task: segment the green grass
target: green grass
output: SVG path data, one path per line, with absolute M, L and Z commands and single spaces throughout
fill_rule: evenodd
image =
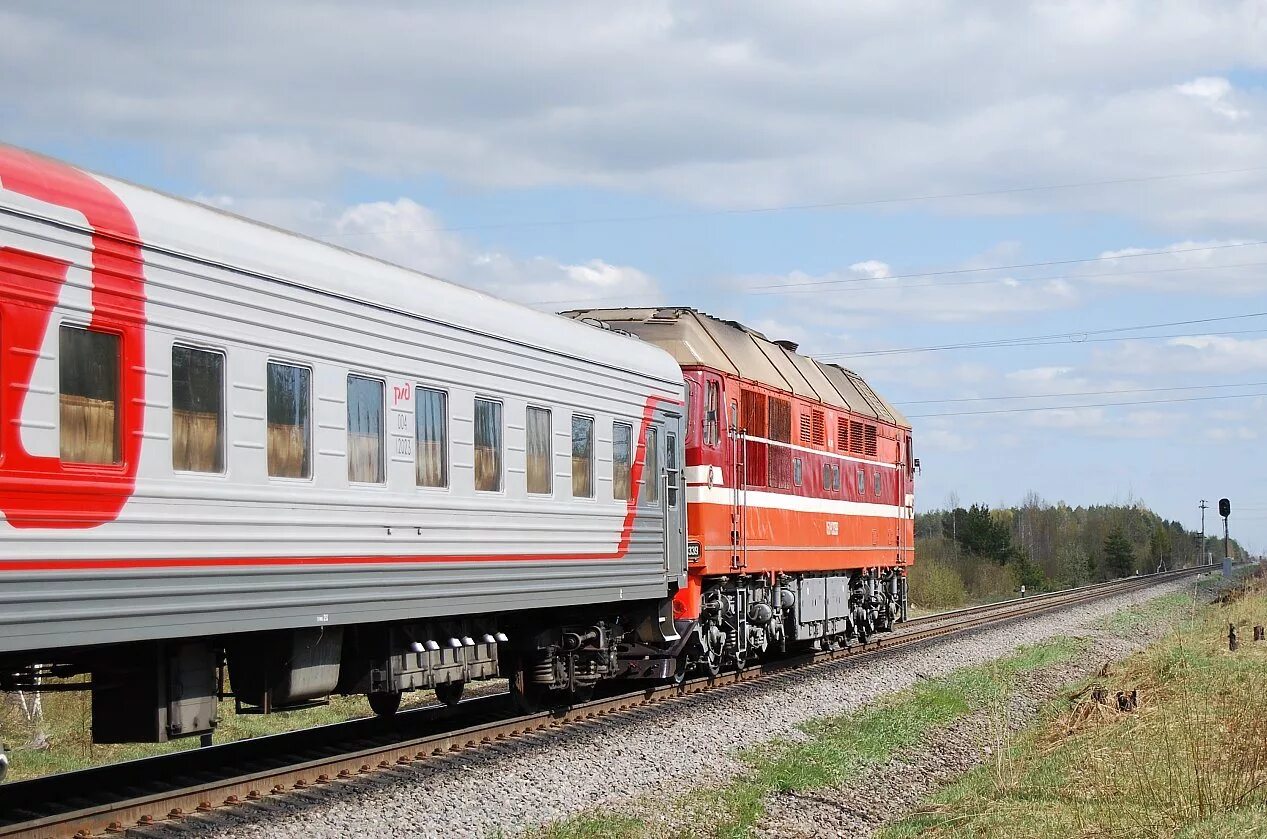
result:
M 1145 602 L 1127 607 L 1098 619 L 1092 626 L 1124 635 L 1137 629 L 1157 626 L 1172 627 L 1176 621 L 1185 617 L 1190 617 L 1195 607 L 1195 602 L 1192 594 L 1188 592 L 1178 592 L 1164 595 Z
M 633 817 L 615 813 L 603 813 L 601 814 L 588 814 L 548 826 L 538 835 L 543 839 L 623 839 L 627 837 L 640 835 L 643 822 Z
M 1093 680 L 1111 691 L 1139 689 L 1142 706 L 1128 714 L 1084 702 L 1053 701 L 1042 721 L 1019 736 L 994 764 L 978 767 L 930 798 L 919 810 L 879 834 L 885 839 L 996 837 L 1010 839 L 1045 839 L 1064 835 L 1124 837 L 1128 839 L 1267 836 L 1267 644 L 1252 642 L 1252 624 L 1267 622 L 1267 590 L 1260 586 L 1256 592 L 1226 605 L 1203 607 L 1177 623 L 1172 635 L 1122 663 L 1105 678 Z M 1227 652 L 1227 623 L 1239 625 L 1243 644 L 1235 654 Z M 1108 623 L 1127 630 L 1150 618 L 1150 608 L 1130 618 Z M 1157 610 L 1176 606 L 1175 598 L 1162 598 Z
M 987 665 L 962 669 L 941 678 L 921 682 L 857 713 L 810 721 L 799 727 L 806 739 L 798 742 L 765 743 L 739 755 L 746 768 L 738 778 L 723 786 L 694 791 L 649 817 L 642 818 L 606 813 L 589 813 L 550 825 L 539 835 L 545 839 L 628 839 L 657 836 L 730 839 L 748 836 L 764 814 L 767 798 L 778 793 L 805 793 L 841 785 L 858 772 L 885 761 L 973 711 L 1005 700 L 1016 677 L 1028 671 L 1048 667 L 1073 658 L 1084 645 L 1083 639 L 1061 638 L 1023 649 L 1010 656 Z

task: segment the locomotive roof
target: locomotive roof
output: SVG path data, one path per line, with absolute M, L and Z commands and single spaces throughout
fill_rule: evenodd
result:
M 430 320 L 648 376 L 668 383 L 681 382 L 681 370 L 662 349 L 628 336 L 607 333 L 420 272 L 188 200 L 80 169 L 109 188 L 131 212 L 144 248 L 162 250 L 204 262 Z M 14 192 L 6 192 L 0 177 L 0 215 L 8 211 L 38 216 L 87 231 L 86 219 L 73 209 L 34 201 Z M 59 179 L 58 169 L 69 165 L 36 153 L 0 144 L 0 151 L 9 150 L 9 166 L 20 165 L 32 179 L 54 183 Z
M 735 321 L 723 320 L 687 307 L 664 307 L 660 308 L 619 308 L 574 310 L 562 313 L 566 317 L 597 322 L 635 335 L 668 351 L 682 365 L 708 367 L 885 422 L 910 428 L 907 418 L 872 389 L 859 374 L 838 365 L 822 362 L 796 352 L 796 345 L 786 341 L 772 341 L 762 334 Z

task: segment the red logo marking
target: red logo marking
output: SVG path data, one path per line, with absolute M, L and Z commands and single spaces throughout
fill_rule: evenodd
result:
M 62 260 L 14 248 L 0 248 L 0 384 L 0 512 L 11 527 L 86 528 L 114 520 L 134 490 L 142 437 L 144 400 L 144 287 L 140 242 L 132 216 L 115 194 L 93 178 L 69 166 L 0 146 L 0 188 L 82 213 L 92 229 L 92 317 L 88 328 L 120 335 L 120 396 L 118 420 L 121 443 L 120 465 L 63 464 L 59 458 L 31 455 L 21 443 L 21 416 L 41 348 L 70 265 Z

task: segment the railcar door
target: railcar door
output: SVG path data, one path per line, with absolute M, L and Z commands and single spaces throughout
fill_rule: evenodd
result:
M 685 512 L 682 465 L 683 455 L 683 421 L 680 413 L 658 412 L 647 427 L 645 463 L 647 501 L 657 506 L 661 520 L 664 569 L 670 577 L 678 577 L 685 572 Z
M 684 458 L 682 418 L 671 415 L 666 418 L 664 462 L 664 495 L 662 513 L 664 517 L 665 567 L 670 574 L 679 575 L 685 572 L 686 515 L 682 465 Z

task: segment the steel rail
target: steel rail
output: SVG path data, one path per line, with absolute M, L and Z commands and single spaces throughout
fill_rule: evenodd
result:
M 134 826 L 153 826 L 228 807 L 234 807 L 368 775 L 396 770 L 453 752 L 458 752 L 706 691 L 751 684 L 796 671 L 816 670 L 844 661 L 855 661 L 924 642 L 1149 587 L 1165 581 L 1211 570 L 1214 566 L 1198 566 L 924 616 L 903 623 L 892 633 L 872 637 L 866 644 L 798 655 L 676 685 L 667 683 L 554 710 L 514 717 L 506 694 L 475 697 L 452 707 L 429 707 L 401 713 L 389 720 L 363 719 L 0 785 L 0 838 L 79 837 L 119 834 Z

